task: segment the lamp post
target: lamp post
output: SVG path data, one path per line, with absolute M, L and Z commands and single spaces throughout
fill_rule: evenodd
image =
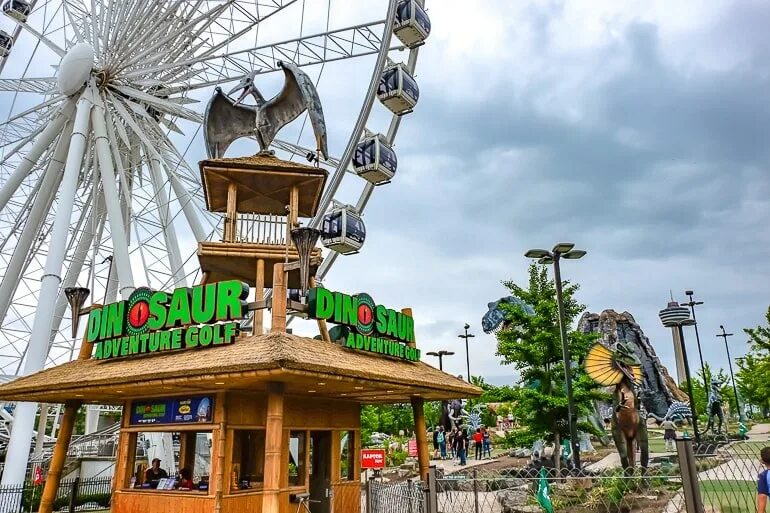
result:
M 724 339 L 725 346 L 732 383 L 733 390 L 736 403 L 736 408 L 738 411 L 739 420 L 742 422 L 746 420 L 740 404 L 735 380 L 732 365 L 732 363 L 727 340 L 727 337 L 735 335 L 732 333 L 727 333 L 723 325 L 719 325 L 722 333 L 718 333 L 716 336 Z
M 560 258 L 577 259 L 584 257 L 587 251 L 574 249 L 574 243 L 557 243 L 550 252 L 543 249 L 531 249 L 525 253 L 525 257 L 536 259 L 542 264 L 554 264 L 554 270 L 561 344 L 565 369 L 565 385 L 568 402 L 568 421 L 574 464 L 577 469 L 581 468 L 579 444 L 577 434 L 576 415 L 572 390 L 571 361 L 569 346 L 566 332 L 562 284 L 560 272 Z
M 680 306 L 678 302 L 673 301 L 668 303 L 667 307 L 659 312 L 659 316 L 662 323 L 665 327 L 672 328 L 676 328 L 678 332 L 680 345 L 682 353 L 686 380 L 688 385 L 688 392 L 692 417 L 694 434 L 696 445 L 700 443 L 700 435 L 697 422 L 697 411 L 695 405 L 694 396 L 688 358 L 687 355 L 682 326 L 695 324 L 690 317 L 690 312 L 688 308 L 684 306 Z
M 704 381 L 704 389 L 708 394 L 709 386 L 709 378 L 706 374 L 700 341 L 697 321 L 695 313 L 695 306 L 704 304 L 704 301 L 695 301 L 693 298 L 694 291 L 690 290 L 686 290 L 685 293 L 689 298 L 689 302 L 680 303 L 680 306 L 686 306 L 690 307 L 692 315 L 693 325 L 695 329 L 696 341 L 703 379 Z
M 455 353 L 451 351 L 441 350 L 437 352 L 427 352 L 426 354 L 431 356 L 435 356 L 439 358 L 439 367 L 442 372 L 443 370 L 443 357 L 446 356 L 450 356 L 455 354 Z
M 476 336 L 468 332 L 470 325 L 467 323 L 465 323 L 464 328 L 464 334 L 458 335 L 458 338 L 465 338 L 466 353 L 467 375 L 467 380 L 470 384 L 471 380 L 469 362 L 469 350 L 468 339 Z

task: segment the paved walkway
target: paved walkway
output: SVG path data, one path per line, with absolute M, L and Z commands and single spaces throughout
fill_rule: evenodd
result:
M 593 471 L 600 471 L 615 468 L 619 468 L 621 465 L 619 453 L 613 451 L 602 459 L 598 461 L 586 466 L 586 470 Z M 675 450 L 670 452 L 662 453 L 650 453 L 649 458 L 661 457 L 675 454 Z M 637 454 L 637 464 L 639 460 L 639 454 Z
M 476 466 L 485 464 L 498 460 L 494 459 L 475 460 L 477 459 L 466 459 L 466 466 L 461 466 L 456 461 L 450 460 L 431 460 L 429 465 L 434 465 L 438 468 L 439 467 L 443 468 L 445 475 L 464 469 L 470 468 Z
M 770 440 L 770 424 L 754 424 L 747 434 L 749 440 L 756 441 L 766 441 Z

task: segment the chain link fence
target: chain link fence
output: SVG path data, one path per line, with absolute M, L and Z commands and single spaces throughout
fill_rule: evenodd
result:
M 395 483 L 383 482 L 372 480 L 367 483 L 366 497 L 364 503 L 365 507 L 363 511 L 370 513 L 427 513 L 426 504 L 426 489 L 423 482 L 415 479 Z
M 762 447 L 769 446 L 770 442 L 733 442 L 722 444 L 714 444 L 696 448 L 695 455 L 698 482 L 703 505 L 713 513 L 752 513 L 756 511 L 757 476 L 765 467 L 761 464 L 759 454 Z

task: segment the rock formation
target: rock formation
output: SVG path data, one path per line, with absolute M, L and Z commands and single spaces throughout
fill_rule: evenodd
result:
M 643 405 L 648 412 L 652 412 L 659 416 L 664 416 L 670 404 L 676 401 L 688 401 L 687 396 L 681 392 L 656 354 L 654 349 L 633 316 L 629 312 L 618 313 L 610 309 L 600 314 L 585 312 L 579 321 L 578 330 L 587 333 L 592 332 L 600 334 L 599 341 L 609 347 L 614 347 L 617 342 L 623 342 L 633 349 L 641 362 L 644 376 L 644 393 L 642 397 Z

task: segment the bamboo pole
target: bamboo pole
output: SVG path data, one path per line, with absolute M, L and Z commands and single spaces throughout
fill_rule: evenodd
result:
M 265 278 L 264 259 L 257 258 L 255 288 L 255 301 L 258 301 L 264 298 L 264 288 Z M 263 333 L 264 314 L 263 310 L 259 309 L 254 311 L 253 330 L 253 335 L 262 335 Z
M 216 469 L 214 483 L 214 493 L 215 497 L 214 508 L 214 513 L 220 513 L 222 509 L 222 504 L 224 492 L 224 477 L 226 457 L 226 414 L 227 410 L 225 401 L 226 397 L 224 393 L 219 393 L 216 398 L 215 412 L 217 419 L 216 457 L 215 459 Z
M 415 435 L 417 444 L 418 458 L 418 463 L 420 470 L 421 479 L 427 480 L 429 468 L 429 455 L 426 426 L 424 414 L 424 398 L 412 395 L 411 400 L 415 425 Z
M 275 263 L 273 270 L 273 287 L 272 310 L 272 314 L 271 333 L 284 333 L 286 329 L 287 295 L 286 284 L 286 275 L 284 271 L 284 264 L 280 263 Z
M 290 230 L 294 228 L 298 227 L 298 216 L 299 190 L 298 186 L 295 185 L 290 188 L 290 200 L 289 204 L 290 208 L 289 215 L 289 224 Z M 287 241 L 290 239 L 290 233 L 286 233 Z
M 411 318 L 413 318 L 413 313 L 411 308 L 403 308 L 402 310 L 401 308 L 401 313 Z M 414 348 L 416 348 L 416 340 L 412 340 L 414 341 L 407 343 L 407 346 Z
M 281 467 L 283 459 L 283 447 L 284 387 L 283 383 L 275 382 L 269 382 L 268 389 L 266 419 L 266 440 L 264 462 L 264 476 L 262 513 L 279 513 Z
M 235 242 L 235 237 L 236 222 L 237 214 L 236 210 L 237 200 L 237 185 L 232 182 L 228 183 L 227 195 L 226 218 L 224 228 L 224 242 Z

